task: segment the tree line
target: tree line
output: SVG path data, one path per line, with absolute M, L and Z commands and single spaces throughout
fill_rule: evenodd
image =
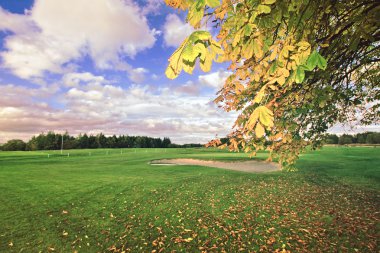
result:
M 341 145 L 352 144 L 380 144 L 380 133 L 378 132 L 365 132 L 363 133 L 359 133 L 354 135 L 344 134 L 340 136 L 338 136 L 335 134 L 327 134 L 325 138 L 325 143 L 328 144 L 337 144 Z
M 155 138 L 144 136 L 114 135 L 110 136 L 106 136 L 102 133 L 95 135 L 79 134 L 77 137 L 71 136 L 66 132 L 65 134 L 58 134 L 51 131 L 44 133 L 32 137 L 29 141 L 25 142 L 22 140 L 16 139 L 10 140 L 6 143 L 0 146 L 0 150 L 9 151 L 24 151 L 47 150 L 60 150 L 63 142 L 63 149 L 85 149 L 108 148 L 170 148 L 193 147 L 199 147 L 203 145 L 199 144 L 188 144 L 180 145 L 172 143 L 169 137 L 159 138 Z
M 336 144 L 340 145 L 355 144 L 380 144 L 380 132 L 365 132 L 363 133 L 354 134 L 352 135 L 348 134 L 344 134 L 339 136 L 335 134 L 325 134 L 323 140 L 322 138 L 322 143 L 325 144 Z M 220 138 L 220 143 L 230 145 L 231 141 L 229 137 L 227 136 L 228 137 Z M 243 150 L 243 147 L 239 145 L 239 149 Z M 265 140 L 269 143 L 270 143 L 270 140 Z

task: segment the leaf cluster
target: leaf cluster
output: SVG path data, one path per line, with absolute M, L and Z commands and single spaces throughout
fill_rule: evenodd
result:
M 173 55 L 166 73 L 169 78 L 175 78 L 183 69 L 190 74 L 193 69 L 197 58 L 204 61 L 207 48 L 211 59 L 230 63 L 229 69 L 231 73 L 214 101 L 227 111 L 234 110 L 240 112 L 234 126 L 234 130 L 230 137 L 230 149 L 242 149 L 253 154 L 262 149 L 270 151 L 273 157 L 279 157 L 282 165 L 291 166 L 296 160 L 300 152 L 308 145 L 317 146 L 324 132 L 330 127 L 339 122 L 359 122 L 363 124 L 378 123 L 380 118 L 379 109 L 380 94 L 379 89 L 380 34 L 379 23 L 380 3 L 376 1 L 353 0 L 349 1 L 273 0 L 224 0 L 220 1 L 182 1 L 187 5 L 189 23 L 197 28 L 203 23 L 212 22 L 218 34 L 215 42 L 210 36 L 201 47 L 193 41 L 189 43 L 192 34 Z M 203 64 L 202 69 L 208 71 L 211 63 Z

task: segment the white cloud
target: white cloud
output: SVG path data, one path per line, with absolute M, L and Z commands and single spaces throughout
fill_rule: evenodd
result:
M 146 0 L 147 3 L 146 4 L 142 9 L 142 13 L 143 15 L 154 14 L 158 14 L 159 11 L 163 3 L 163 1 L 161 0 Z
M 199 80 L 200 84 L 210 87 L 216 88 L 218 90 L 222 88 L 226 80 L 231 74 L 231 72 L 225 71 L 220 70 L 220 71 L 210 73 L 205 75 L 200 75 L 198 78 L 198 82 Z
M 352 122 L 351 124 L 340 124 L 342 123 L 337 124 L 329 129 L 328 132 L 328 133 L 340 135 L 345 134 L 353 134 L 365 132 L 380 132 L 380 125 L 361 125 L 357 123 Z
M 194 30 L 190 25 L 184 22 L 175 14 L 169 14 L 166 18 L 166 20 L 163 28 L 164 38 L 165 45 L 168 46 L 178 47 L 183 41 L 186 37 L 190 35 Z
M 32 30 L 36 30 L 37 28 L 33 23 L 30 17 L 31 16 L 26 15 L 16 14 L 10 13 L 2 8 L 0 7 L 0 30 L 6 31 L 10 31 L 14 33 L 26 33 Z
M 128 77 L 131 81 L 138 84 L 143 83 L 146 78 L 146 75 L 149 71 L 147 69 L 143 68 L 136 68 L 131 70 L 130 69 Z
M 45 71 L 60 73 L 68 71 L 64 65 L 85 55 L 90 55 L 96 66 L 100 68 L 110 68 L 115 63 L 120 62 L 120 55 L 133 57 L 140 51 L 153 46 L 157 32 L 149 28 L 146 18 L 141 13 L 141 9 L 130 0 L 99 0 L 95 1 L 89 0 L 76 0 L 54 1 L 37 0 L 28 14 L 24 15 L 14 14 L 1 10 L 0 17 L 6 17 L 7 22 L 1 24 L 0 29 L 12 31 L 16 33 L 5 38 L 5 50 L 1 54 L 4 67 L 11 69 L 13 73 L 23 78 L 29 78 L 35 76 L 42 76 Z M 33 30 L 29 27 L 39 27 Z
M 81 84 L 71 88 L 63 94 L 58 93 L 54 94 L 55 99 L 62 103 L 63 107 L 55 108 L 47 104 L 40 93 L 48 93 L 41 88 L 35 89 L 10 85 L 0 85 L 0 91 L 6 99 L 0 100 L 0 132 L 1 142 L 11 138 L 28 138 L 32 135 L 50 130 L 59 131 L 67 130 L 72 134 L 102 132 L 106 134 L 119 134 L 144 135 L 162 137 L 167 136 L 177 143 L 192 142 L 206 142 L 218 134 L 222 136 L 228 133 L 236 115 L 223 112 L 212 103 L 209 96 L 203 96 L 192 90 L 192 83 L 186 83 L 175 90 L 171 87 L 165 87 L 153 90 L 148 85 L 133 85 L 128 88 L 124 88 L 104 82 L 100 84 L 94 84 L 92 77 L 99 78 L 93 75 L 91 76 L 86 74 L 88 82 L 81 80 Z
M 62 81 L 65 87 L 77 87 L 82 83 L 86 83 L 86 84 L 90 83 L 98 85 L 108 83 L 108 81 L 102 76 L 96 76 L 89 72 L 85 72 L 81 73 L 68 73 L 63 76 Z

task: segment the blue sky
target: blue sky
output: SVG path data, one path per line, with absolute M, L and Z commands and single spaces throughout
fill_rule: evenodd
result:
M 0 143 L 13 138 L 29 139 L 33 135 L 51 130 L 58 132 L 68 131 L 72 134 L 89 133 L 144 135 L 159 137 L 169 137 L 176 143 L 206 142 L 216 136 L 224 136 L 230 131 L 237 114 L 224 112 L 211 102 L 228 75 L 225 65 L 214 65 L 210 73 L 203 73 L 196 69 L 193 75 L 183 73 L 176 80 L 168 80 L 164 75 L 168 58 L 185 37 L 192 32 L 192 28 L 184 22 L 185 14 L 169 8 L 164 5 L 162 0 L 54 0 L 0 0 Z M 330 131 L 340 133 L 348 130 L 338 126 Z M 356 130 L 379 130 L 378 125 Z

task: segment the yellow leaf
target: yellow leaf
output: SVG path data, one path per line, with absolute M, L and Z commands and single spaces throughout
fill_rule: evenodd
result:
M 290 45 L 286 46 L 286 49 L 289 51 L 293 51 L 296 49 L 294 48 L 296 47 Z
M 259 117 L 260 112 L 259 111 L 257 107 L 252 114 L 251 114 L 249 119 L 247 123 L 247 128 L 250 130 L 252 130 L 256 123 Z
M 273 126 L 273 112 L 270 110 L 265 106 L 261 106 L 256 109 L 258 109 L 260 113 L 259 116 L 259 120 L 263 126 L 265 126 L 269 128 Z
M 260 92 L 257 93 L 253 101 L 255 103 L 260 103 L 265 96 L 265 93 L 260 91 Z
M 265 84 L 256 95 L 253 101 L 255 103 L 260 103 L 265 96 L 265 90 L 267 86 Z
M 297 43 L 297 46 L 301 47 L 305 47 L 306 48 L 310 46 L 309 42 L 305 41 L 301 41 Z
M 194 2 L 190 8 L 189 9 L 188 18 L 188 22 L 194 27 L 199 27 L 199 24 L 203 17 L 204 13 L 204 6 L 203 6 L 200 8 L 198 8 L 198 1 L 194 1 Z
M 178 49 L 173 53 L 169 59 L 169 65 L 166 70 L 165 72 L 166 76 L 170 79 L 173 79 L 177 77 L 181 71 L 182 69 L 182 61 L 181 57 L 183 50 L 187 44 L 187 43 L 189 39 L 187 38 L 186 38 Z
M 181 1 L 179 0 L 165 0 L 165 3 L 169 6 L 173 8 L 179 8 L 179 7 L 181 3 Z
M 241 32 L 239 32 L 241 31 L 237 32 L 232 43 L 232 46 L 235 47 L 241 40 Z
M 224 52 L 219 42 L 215 41 L 216 40 L 211 40 L 211 50 L 217 54 L 223 54 Z
M 260 40 L 256 39 L 255 40 L 253 46 L 253 50 L 256 57 L 257 58 L 261 58 L 263 55 L 262 44 Z
M 214 60 L 215 62 L 220 63 L 224 62 L 226 59 L 225 55 L 217 55 L 219 56 L 215 59 Z
M 186 242 L 190 242 L 194 239 L 190 237 L 186 239 L 182 239 Z
M 286 47 L 281 51 L 281 53 L 284 58 L 288 58 L 289 56 L 289 52 Z
M 276 58 L 277 54 L 277 50 L 275 49 L 274 48 L 272 52 L 271 52 L 269 60 L 272 61 Z
M 259 138 L 263 137 L 265 133 L 265 130 L 263 126 L 259 123 L 256 125 L 255 131 L 256 137 Z
M 281 68 L 277 70 L 279 71 L 278 72 L 280 76 L 284 76 L 285 78 L 289 76 L 290 74 L 289 70 L 288 70 L 285 68 Z
M 277 82 L 281 85 L 283 85 L 286 81 L 285 77 L 283 76 L 281 76 L 277 78 Z
M 264 13 L 267 14 L 271 12 L 271 8 L 269 6 L 260 4 L 259 6 L 258 4 L 257 10 L 258 14 Z
M 265 4 L 270 5 L 276 2 L 276 0 L 263 0 L 263 2 L 261 3 Z
M 191 64 L 190 62 L 186 62 L 188 63 L 186 64 L 187 63 L 183 64 L 183 69 L 186 73 L 191 74 L 192 74 L 193 71 L 195 67 L 195 64 Z
M 301 64 L 300 63 L 300 60 L 299 55 L 293 55 L 289 58 L 293 60 L 294 60 L 297 65 Z
M 166 77 L 170 79 L 175 79 L 178 75 L 175 71 L 174 73 L 174 68 L 173 70 L 172 66 L 169 65 L 166 70 L 165 73 Z
M 254 81 L 259 82 L 260 80 L 260 75 L 258 73 L 254 72 Z
M 212 59 L 210 55 L 208 54 L 207 53 L 204 61 L 200 61 L 200 65 L 201 69 L 205 72 L 209 72 L 211 69 L 212 63 Z
M 253 54 L 254 46 L 252 41 L 249 41 L 248 43 L 244 45 L 242 49 L 242 53 L 243 57 L 247 59 L 251 58 Z

